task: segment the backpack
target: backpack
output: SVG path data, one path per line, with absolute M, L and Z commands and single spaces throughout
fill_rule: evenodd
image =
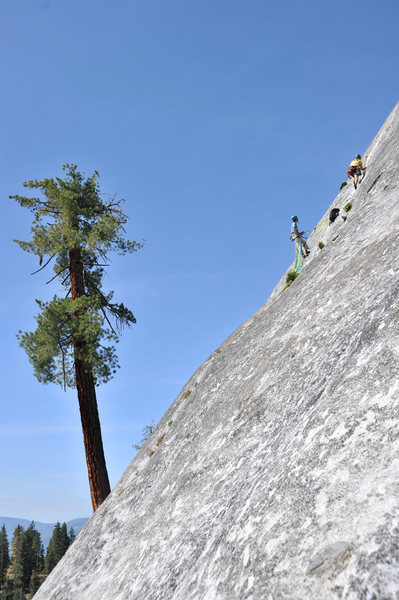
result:
M 356 168 L 355 166 L 350 166 L 348 170 L 347 169 L 347 174 L 348 176 L 352 176 Z
M 340 209 L 338 208 L 333 208 L 330 212 L 329 219 L 329 223 L 333 223 L 336 219 L 338 216 L 340 212 Z

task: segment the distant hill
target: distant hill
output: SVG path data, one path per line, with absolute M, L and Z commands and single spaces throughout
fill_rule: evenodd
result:
M 20 525 L 25 529 L 30 526 L 31 520 L 9 517 L 0 517 L 0 529 L 4 523 L 6 529 L 8 540 L 10 545 L 15 528 Z M 45 550 L 46 551 L 48 545 L 54 529 L 55 523 L 45 523 L 34 521 L 36 530 L 40 533 L 42 542 Z M 70 528 L 74 529 L 76 536 L 80 532 L 86 522 L 87 522 L 88 518 L 77 518 L 66 523 L 69 532 Z

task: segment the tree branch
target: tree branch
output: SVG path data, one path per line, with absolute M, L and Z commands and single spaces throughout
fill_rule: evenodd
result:
M 103 307 L 101 307 L 101 310 L 109 326 L 114 334 L 117 335 L 117 333 L 113 327 Z
M 88 280 L 88 285 L 92 287 L 99 295 L 104 303 L 102 307 L 100 307 L 103 314 L 109 325 L 114 334 L 118 335 L 110 322 L 108 317 L 103 307 L 107 307 L 114 316 L 115 317 L 120 320 L 120 325 L 122 326 L 129 323 L 127 320 L 124 324 L 122 315 L 110 304 L 105 296 L 101 291 L 94 283 L 89 273 L 85 272 L 87 276 Z
M 59 339 L 59 347 L 61 352 L 62 358 L 62 366 L 63 380 L 63 384 L 64 392 L 66 392 L 66 381 L 65 362 L 65 356 L 63 348 Z
M 85 275 L 87 276 L 88 280 L 88 284 L 91 285 L 94 290 L 99 294 L 103 301 L 105 306 L 109 306 L 109 303 L 105 296 L 94 283 L 90 274 L 85 271 Z
M 70 277 L 70 273 L 68 271 L 68 274 L 64 279 L 62 282 L 62 285 L 64 285 L 69 277 Z
M 62 273 L 67 269 L 70 267 L 68 266 L 65 267 L 59 272 L 54 275 L 50 280 L 45 283 L 48 284 L 51 282 Z
M 42 267 L 35 271 L 31 273 L 31 275 L 36 274 L 45 268 L 55 256 L 56 254 L 55 252 L 49 259 Z

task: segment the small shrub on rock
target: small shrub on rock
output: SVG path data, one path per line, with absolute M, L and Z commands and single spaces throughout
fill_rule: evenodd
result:
M 294 281 L 296 277 L 298 277 L 299 274 L 297 272 L 293 271 L 292 271 L 288 273 L 287 272 L 286 280 L 286 284 L 289 285 Z
M 282 291 L 285 291 L 291 284 L 294 280 L 294 279 L 300 274 L 294 271 L 292 271 L 288 273 L 286 277 L 286 282 L 284 287 Z

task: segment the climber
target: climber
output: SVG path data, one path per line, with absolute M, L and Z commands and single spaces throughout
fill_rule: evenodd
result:
M 298 218 L 295 214 L 290 218 L 292 219 L 291 232 L 291 241 L 295 241 L 297 249 L 301 251 L 303 258 L 305 258 L 311 253 L 304 238 L 303 237 L 304 231 L 299 232 L 298 227 Z
M 350 166 L 347 172 L 348 176 L 353 178 L 354 182 L 354 186 L 356 190 L 359 181 L 359 177 L 361 174 L 361 172 L 366 170 L 366 167 L 362 165 L 361 155 L 357 154 L 355 159 L 350 163 Z

